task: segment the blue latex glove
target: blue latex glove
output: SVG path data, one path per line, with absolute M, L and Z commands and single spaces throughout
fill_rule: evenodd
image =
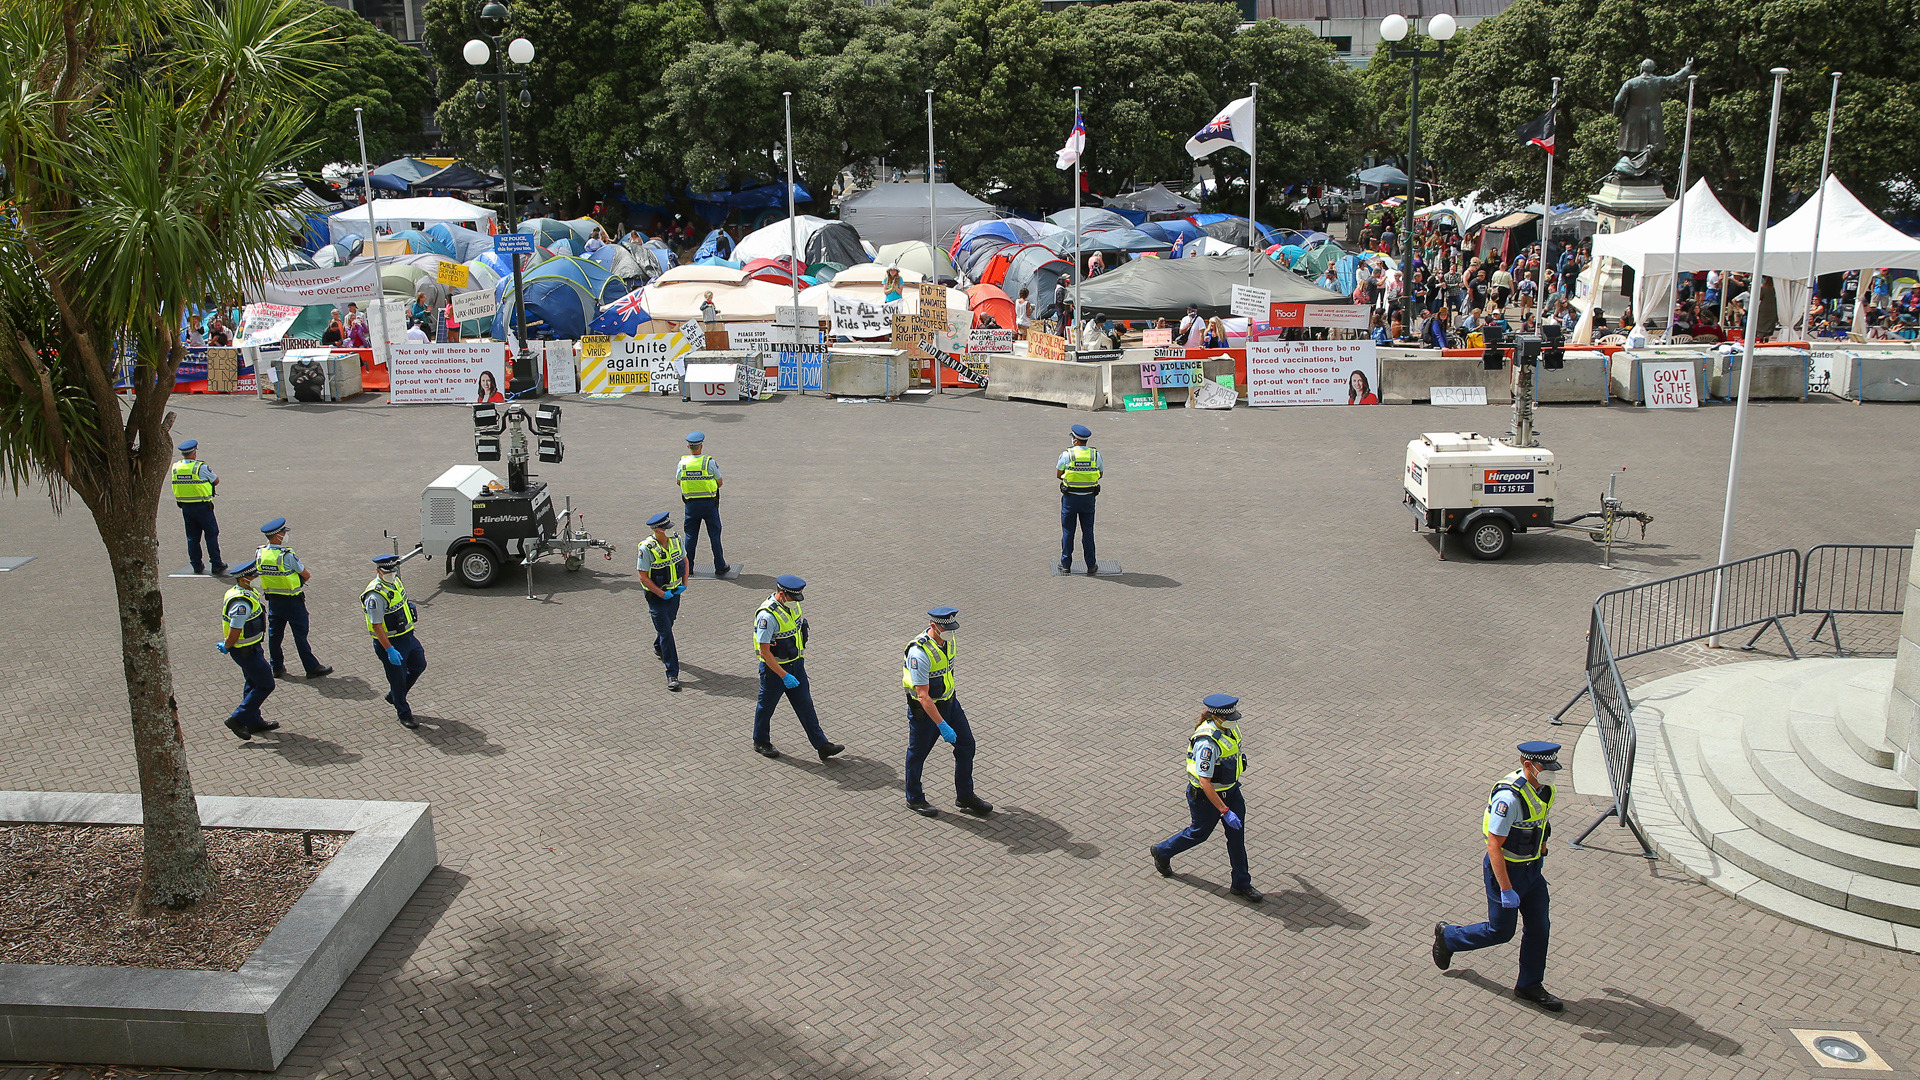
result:
M 389 646 L 386 650 L 385 655 L 388 663 L 396 667 L 402 666 L 403 662 L 401 654 L 395 647 Z
M 216 643 L 216 648 L 219 653 L 224 654 L 229 653 L 229 646 L 223 641 Z
M 1223 823 L 1230 829 L 1239 830 L 1243 829 L 1243 821 L 1233 810 L 1227 810 L 1222 816 Z
M 674 587 L 667 592 L 667 599 L 676 598 L 684 593 L 686 586 L 684 584 Z
M 783 680 L 784 686 L 788 689 L 793 689 L 799 687 L 799 680 L 791 673 L 783 674 Z
M 1499 897 L 1499 905 L 1505 909 L 1514 909 L 1520 905 L 1520 896 L 1515 890 L 1501 890 Z
M 953 728 L 946 721 L 941 721 L 938 725 L 938 729 L 943 740 L 950 744 L 956 743 L 957 739 L 957 735 Z

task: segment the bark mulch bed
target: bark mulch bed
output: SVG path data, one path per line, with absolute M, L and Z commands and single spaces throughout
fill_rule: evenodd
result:
M 234 971 L 241 967 L 350 835 L 216 828 L 204 830 L 216 881 L 215 892 L 188 911 L 135 919 L 130 913 L 142 866 L 142 829 L 128 826 L 19 824 L 0 826 L 0 963 L 57 964 Z M 312 856 L 308 855 L 303 835 L 311 835 Z

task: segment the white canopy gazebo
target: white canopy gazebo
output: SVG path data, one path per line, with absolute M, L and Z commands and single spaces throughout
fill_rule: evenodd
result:
M 1793 215 L 1769 228 L 1767 262 L 1769 275 L 1777 277 L 1776 288 L 1782 302 L 1782 324 L 1792 328 L 1804 321 L 1810 277 L 1884 267 L 1920 267 L 1920 241 L 1899 231 L 1864 206 L 1834 175 L 1827 176 L 1823 194 L 1807 201 Z M 1817 257 L 1813 251 L 1816 213 L 1820 218 Z
M 1756 236 L 1727 211 L 1702 178 L 1685 194 L 1684 201 L 1671 204 L 1647 222 L 1621 233 L 1595 235 L 1593 243 L 1594 262 L 1611 257 L 1636 271 L 1632 307 L 1636 319 L 1644 320 L 1647 302 L 1670 295 L 1677 233 L 1684 232 L 1679 238 L 1679 272 L 1746 270 L 1751 268 Z
M 457 225 L 483 234 L 490 233 L 498 214 L 491 209 L 451 197 L 418 197 L 414 198 L 377 198 L 371 201 L 373 222 L 391 232 L 419 229 L 438 223 Z M 364 204 L 330 216 L 328 222 L 330 242 L 338 242 L 348 235 L 358 235 L 365 239 L 369 228 L 369 209 Z

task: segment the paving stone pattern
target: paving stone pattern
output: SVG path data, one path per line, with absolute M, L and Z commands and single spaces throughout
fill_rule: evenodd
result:
M 1620 1077 L 1800 1076 L 1807 1061 L 1772 1025 L 1812 1019 L 1865 1029 L 1895 1058 L 1920 1059 L 1920 960 L 1780 922 L 1636 855 L 1617 826 L 1595 834 L 1605 850 L 1571 852 L 1565 843 L 1603 804 L 1566 793 L 1549 872 L 1556 898 L 1549 986 L 1569 1001 L 1556 1017 L 1510 999 L 1514 946 L 1459 957 L 1444 975 L 1427 958 L 1431 922 L 1481 918 L 1479 809 L 1518 740 L 1578 734 L 1543 722 L 1579 684 L 1588 606 L 1600 591 L 1713 563 L 1733 409 L 1548 408 L 1539 426 L 1564 463 L 1562 509 L 1591 509 L 1611 467 L 1626 465 L 1625 499 L 1658 520 L 1609 572 L 1582 536 L 1526 535 L 1505 562 L 1439 561 L 1397 500 L 1404 443 L 1424 429 L 1505 429 L 1506 409 L 1320 408 L 1084 415 L 969 395 L 905 404 L 846 404 L 817 398 L 703 408 L 660 399 L 566 402 L 567 463 L 540 470 L 621 553 L 573 575 L 543 563 L 534 603 L 511 581 L 480 595 L 441 581 L 442 561 L 406 568 L 430 665 L 415 695 L 419 732 L 395 722 L 355 601 L 384 528 L 415 536 L 423 484 L 471 452 L 466 410 L 178 398 L 176 433 L 197 439 L 224 481 L 219 506 L 229 561 L 243 557 L 260 522 L 284 513 L 311 568 L 316 647 L 335 678 L 284 682 L 266 706 L 280 733 L 241 745 L 221 727 L 241 680 L 214 645 L 220 583 L 164 581 L 190 763 L 200 793 L 431 801 L 443 863 L 279 1072 L 288 1077 L 1157 1077 L 1183 1073 L 1352 1077 L 1541 1074 Z M 134 791 L 110 579 L 85 509 L 52 516 L 42 491 L 5 497 L 0 552 L 39 557 L 1 580 L 7 691 L 0 703 L 0 786 Z M 1753 407 L 1736 537 L 1738 554 L 1826 541 L 1905 542 L 1920 519 L 1909 408 L 1816 402 Z M 692 584 L 679 623 L 685 693 L 667 693 L 631 564 L 645 517 L 678 504 L 671 476 L 684 431 L 700 427 L 725 471 L 725 543 L 746 576 Z M 956 814 L 944 747 L 927 770 L 937 820 L 904 808 L 901 649 L 939 603 L 960 607 L 959 688 L 980 741 L 979 791 L 999 809 L 986 821 Z M 1181 753 L 1202 694 L 1243 696 L 1251 859 L 1264 907 L 1232 899 L 1218 838 L 1157 878 L 1145 848 L 1183 824 Z M 849 751 L 818 764 L 784 703 L 773 724 L 780 761 L 750 752 L 753 609 L 784 571 L 808 578 L 809 666 L 826 733 Z M 1097 521 L 1101 554 L 1126 566 L 1119 578 L 1057 577 L 1055 457 L 1084 419 L 1110 467 Z M 1631 679 L 1751 655 L 1692 650 L 1631 662 Z M 1890 620 L 1850 617 L 1849 643 L 1891 642 Z M 185 561 L 170 501 L 161 528 L 168 565 Z

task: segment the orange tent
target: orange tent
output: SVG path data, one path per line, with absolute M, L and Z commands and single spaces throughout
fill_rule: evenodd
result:
M 973 315 L 973 326 L 980 326 L 983 316 L 991 316 L 997 325 L 1010 330 L 1015 326 L 1015 313 L 1013 301 L 997 284 L 979 284 L 967 288 L 968 305 Z

